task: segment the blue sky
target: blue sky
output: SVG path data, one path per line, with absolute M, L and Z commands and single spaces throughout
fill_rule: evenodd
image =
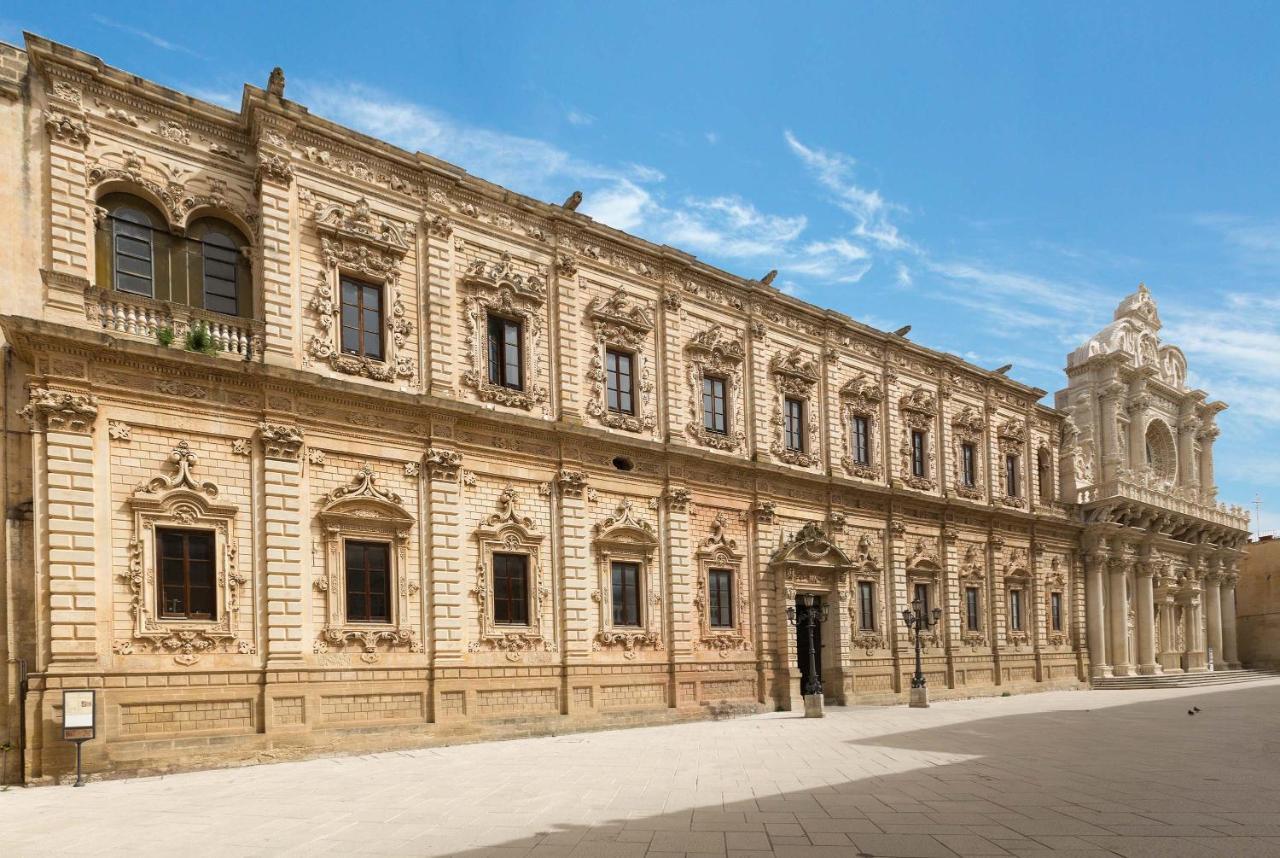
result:
M 1193 384 L 1230 403 L 1215 450 L 1223 500 L 1249 504 L 1261 493 L 1263 530 L 1280 526 L 1280 100 L 1280 6 L 1264 3 L 1011 4 L 477 3 L 309 6 L 304 15 L 289 4 L 19 3 L 0 9 L 0 39 L 19 43 L 24 29 L 76 46 L 118 67 L 226 106 L 238 107 L 243 81 L 263 85 L 273 65 L 286 69 L 289 95 L 320 115 L 448 160 L 490 180 L 555 203 L 580 187 L 591 216 L 751 277 L 780 268 L 777 286 L 882 328 L 913 324 L 912 339 L 989 367 L 1014 362 L 1013 377 L 1053 392 L 1064 383 L 1065 355 L 1109 319 L 1118 300 L 1145 280 L 1161 306 L 1165 339 L 1185 348 Z

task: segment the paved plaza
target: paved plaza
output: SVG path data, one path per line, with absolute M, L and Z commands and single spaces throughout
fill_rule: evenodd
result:
M 1226 688 L 1123 692 L 1075 691 L 938 703 L 928 710 L 870 707 L 835 708 L 820 722 L 780 713 L 729 720 L 269 765 L 68 787 L 13 789 L 0 794 L 0 854 L 7 856 L 66 854 L 209 855 L 638 856 L 646 855 L 793 856 L 1280 856 L 1280 679 Z

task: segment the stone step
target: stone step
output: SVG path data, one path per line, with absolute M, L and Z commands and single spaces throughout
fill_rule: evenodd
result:
M 1091 687 L 1100 690 L 1119 690 L 1165 688 L 1187 688 L 1242 683 L 1274 678 L 1280 675 L 1275 672 L 1259 670 L 1222 670 L 1211 672 L 1184 674 L 1166 674 L 1147 676 L 1139 676 L 1096 678 L 1091 681 Z

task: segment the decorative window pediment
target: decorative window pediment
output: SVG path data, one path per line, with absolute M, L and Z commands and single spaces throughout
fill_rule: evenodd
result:
M 917 586 L 928 587 L 928 608 L 941 607 L 942 563 L 936 540 L 932 538 L 916 537 L 906 564 L 907 596 L 908 602 L 913 598 Z M 921 635 L 921 640 L 928 646 L 941 646 L 943 624 L 933 625 L 929 631 Z
M 362 647 L 360 658 L 368 664 L 380 659 L 378 644 L 385 644 L 392 650 L 401 649 L 421 653 L 423 648 L 410 624 L 410 598 L 420 590 L 416 572 L 410 569 L 407 552 L 411 532 L 416 520 L 404 507 L 399 495 L 379 487 L 374 470 L 366 463 L 358 469 L 349 484 L 335 489 L 324 496 L 324 505 L 317 514 L 324 542 L 324 575 L 315 580 L 314 587 L 325 601 L 325 625 L 313 648 L 317 653 L 354 643 Z M 387 622 L 359 623 L 349 621 L 346 602 L 345 544 L 347 540 L 382 542 L 389 544 L 388 597 L 389 614 Z
M 951 419 L 952 438 L 953 482 L 953 489 L 959 496 L 973 500 L 981 499 L 984 493 L 983 474 L 986 457 L 984 441 L 985 418 L 982 413 L 971 405 L 965 405 Z M 964 472 L 964 445 L 971 445 L 974 451 L 972 456 L 973 479 L 972 484 L 966 484 Z
M 842 593 L 842 598 L 847 600 L 852 633 L 851 644 L 869 656 L 888 647 L 887 630 L 893 627 L 887 616 L 886 596 L 878 541 L 872 533 L 864 532 L 858 535 L 851 557 L 854 564 L 850 593 Z M 861 611 L 859 582 L 870 582 L 873 587 L 875 605 L 873 622 L 874 628 L 868 629 L 861 628 L 860 615 Z
M 813 394 L 821 372 L 815 359 L 808 358 L 798 346 L 788 352 L 775 354 L 770 361 L 770 371 L 775 383 L 774 409 L 771 421 L 774 427 L 770 450 L 779 461 L 802 467 L 812 467 L 819 462 L 821 437 L 819 422 L 814 417 Z M 803 431 L 803 449 L 795 449 L 786 445 L 784 409 L 788 398 L 798 399 L 802 402 Z
M 351 242 L 379 249 L 389 257 L 402 257 L 410 250 L 406 235 L 411 233 L 411 227 L 404 224 L 398 224 L 373 212 L 366 198 L 362 196 L 351 205 L 340 202 L 317 202 L 314 212 L 316 229 L 321 235 L 338 242 Z
M 171 653 L 178 664 L 191 665 L 203 654 L 212 652 L 253 653 L 256 647 L 251 637 L 244 637 L 239 627 L 240 592 L 249 579 L 238 567 L 237 505 L 218 501 L 219 489 L 215 483 L 199 479 L 194 473 L 198 460 L 187 441 L 179 441 L 170 455 L 174 472 L 158 476 L 137 487 L 128 503 L 133 515 L 133 529 L 129 541 L 129 569 L 119 576 L 131 590 L 132 639 L 117 641 L 112 649 L 119 655 L 133 654 L 139 644 L 156 653 Z M 172 619 L 159 616 L 160 572 L 157 568 L 157 528 L 214 532 L 214 618 L 210 620 Z
M 879 425 L 880 408 L 883 398 L 883 392 L 878 381 L 864 373 L 860 373 L 840 387 L 844 440 L 841 464 L 850 475 L 866 479 L 882 479 Z M 864 418 L 866 427 L 866 463 L 859 462 L 853 454 L 855 442 L 853 425 L 855 418 Z
M 636 432 L 652 430 L 656 425 L 656 412 L 653 400 L 654 386 L 651 363 L 644 350 L 648 338 L 654 327 L 651 310 L 648 305 L 630 300 L 623 288 L 619 288 L 607 298 L 596 297 L 589 303 L 586 313 L 594 328 L 593 354 L 587 374 L 591 390 L 590 399 L 586 407 L 586 412 L 607 427 Z M 608 406 L 605 369 L 606 351 L 612 347 L 619 347 L 631 353 L 637 368 L 633 373 L 634 414 L 611 411 Z
M 1016 485 L 1022 485 L 1022 458 L 1025 452 L 1027 433 L 1025 423 L 1011 419 L 999 424 L 996 434 L 1002 467 L 1006 467 L 1007 456 L 1017 456 L 1018 466 Z M 994 481 L 999 490 L 998 499 L 1004 506 L 1023 508 L 1027 502 L 1024 492 L 1010 493 L 1007 478 Z
M 987 646 L 988 641 L 984 619 L 987 582 L 985 552 L 982 545 L 971 543 L 965 546 L 959 570 L 959 583 L 961 594 L 960 606 L 962 614 L 960 626 L 963 643 L 974 648 Z M 972 622 L 969 613 L 971 609 L 967 593 L 969 589 L 977 589 L 976 622 Z
M 830 538 L 819 522 L 811 521 L 806 523 L 774 553 L 770 561 L 770 565 L 794 565 L 827 566 L 842 570 L 850 569 L 854 564 L 848 555 L 836 544 Z
M 478 606 L 480 632 L 478 639 L 468 646 L 471 652 L 502 651 L 509 661 L 520 661 L 526 652 L 539 650 L 547 652 L 555 650 L 551 616 L 551 592 L 545 581 L 539 552 L 545 536 L 536 530 L 533 520 L 518 511 L 519 492 L 510 484 L 500 492 L 497 501 L 498 511 L 490 515 L 475 532 L 478 545 L 477 586 L 470 592 Z M 527 559 L 526 597 L 529 601 L 526 624 L 495 623 L 493 603 L 495 554 L 524 555 Z
M 599 607 L 599 630 L 593 642 L 593 650 L 621 648 L 625 657 L 634 659 L 638 651 L 646 647 L 655 650 L 663 649 L 663 640 L 660 579 L 655 572 L 654 555 L 659 544 L 652 524 L 637 517 L 634 503 L 629 499 L 623 499 L 612 514 L 596 525 L 593 546 L 599 568 L 599 587 L 591 596 Z M 633 563 L 639 566 L 639 626 L 615 626 L 614 621 L 612 570 L 614 563 Z
M 1044 578 L 1044 609 L 1045 625 L 1048 643 L 1052 646 L 1063 646 L 1069 643 L 1071 626 L 1067 597 L 1068 589 L 1068 578 L 1061 559 L 1055 556 L 1050 561 L 1049 569 Z M 1055 593 L 1059 595 L 1060 603 L 1061 629 L 1053 629 L 1053 597 Z
M 542 347 L 547 286 L 539 275 L 519 273 L 509 254 L 504 252 L 498 261 L 476 260 L 467 269 L 462 279 L 465 295 L 464 308 L 467 325 L 466 339 L 469 367 L 462 374 L 463 383 L 475 390 L 479 400 L 530 411 L 541 405 L 546 416 L 550 416 L 548 387 L 538 382 L 544 377 Z M 520 350 L 526 370 L 522 390 L 493 383 L 488 373 L 486 347 L 488 332 L 488 318 L 491 313 L 520 323 Z
M 705 649 L 715 651 L 724 659 L 732 651 L 750 650 L 750 607 L 747 583 L 744 579 L 744 555 L 738 550 L 737 541 L 726 534 L 727 519 L 723 511 L 717 514 L 711 525 L 710 535 L 699 544 L 695 554 L 698 568 L 697 590 L 694 599 L 694 607 L 697 612 L 699 634 L 697 644 Z M 712 626 L 710 616 L 710 574 L 712 569 L 730 571 L 732 582 L 733 624 L 731 628 Z
M 1031 599 L 1032 579 L 1028 566 L 1028 554 L 1026 549 L 1016 546 L 1011 548 L 1002 563 L 1003 569 L 1006 617 L 1005 628 L 1005 638 L 1015 651 L 1028 644 L 1030 640 L 1028 629 L 1032 627 L 1032 617 L 1028 616 L 1032 603 Z M 1020 601 L 1024 615 L 1019 628 L 1014 628 L 1008 613 L 1011 603 L 1011 592 L 1015 590 L 1021 592 Z
M 703 446 L 726 451 L 740 450 L 746 438 L 742 404 L 744 387 L 742 366 L 745 354 L 738 332 L 715 325 L 694 336 L 686 346 L 687 375 L 690 395 L 690 418 L 686 429 L 691 438 Z M 704 425 L 703 410 L 703 379 L 708 376 L 723 378 L 727 384 L 726 396 L 728 400 L 726 432 L 722 433 L 709 431 Z
M 903 424 L 900 443 L 901 471 L 903 482 L 912 488 L 923 490 L 933 490 L 937 486 L 933 476 L 936 472 L 936 463 L 934 423 L 937 413 L 937 401 L 934 394 L 922 387 L 918 387 L 898 400 Z M 913 434 L 916 430 L 923 435 L 924 475 L 913 473 Z

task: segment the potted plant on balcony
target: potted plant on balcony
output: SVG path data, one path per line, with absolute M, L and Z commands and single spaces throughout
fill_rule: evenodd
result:
M 218 346 L 211 333 L 206 323 L 198 323 L 193 325 L 187 330 L 185 341 L 187 350 L 215 356 L 219 350 Z

